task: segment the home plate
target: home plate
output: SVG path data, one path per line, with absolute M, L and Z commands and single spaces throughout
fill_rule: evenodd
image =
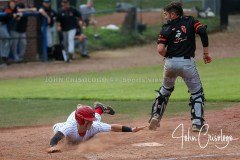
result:
M 149 143 L 140 143 L 132 144 L 132 146 L 139 147 L 158 147 L 163 146 L 165 145 L 155 142 L 151 142 Z

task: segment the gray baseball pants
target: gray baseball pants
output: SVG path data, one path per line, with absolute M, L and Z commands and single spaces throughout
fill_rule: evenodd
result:
M 194 99 L 197 98 L 196 101 L 198 101 L 202 102 L 203 100 L 204 99 L 198 98 L 203 93 L 193 94 L 198 92 L 202 88 L 202 84 L 195 64 L 194 58 L 188 59 L 184 59 L 184 57 L 174 57 L 172 58 L 165 58 L 164 72 L 163 75 L 163 87 L 161 87 L 160 92 L 163 95 L 168 95 L 170 94 L 168 89 L 169 89 L 173 88 L 177 77 L 180 76 L 184 81 L 187 86 L 192 98 Z M 196 117 L 203 117 L 203 111 L 202 104 L 198 103 L 195 103 L 194 108 Z M 193 118 L 192 123 L 193 124 L 201 125 L 201 120 L 199 119 L 194 119 Z

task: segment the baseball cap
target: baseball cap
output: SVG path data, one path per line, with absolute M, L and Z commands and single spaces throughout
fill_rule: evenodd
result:
M 51 3 L 51 0 L 43 0 L 43 2 L 47 3 Z

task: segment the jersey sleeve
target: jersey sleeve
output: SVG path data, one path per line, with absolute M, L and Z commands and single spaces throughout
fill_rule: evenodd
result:
M 200 23 L 200 21 L 193 19 L 193 24 L 195 33 L 198 33 L 198 30 L 202 27 L 204 26 Z
M 74 125 L 70 123 L 65 123 L 58 131 L 62 133 L 64 133 L 62 134 L 66 137 L 69 135 L 71 135 L 74 129 Z
M 94 122 L 93 124 L 93 128 L 95 133 L 106 132 L 110 132 L 111 130 L 111 125 L 110 125 L 106 123 L 98 122 Z
M 161 44 L 159 43 L 167 45 L 169 38 L 169 36 L 171 32 L 170 27 L 164 26 L 163 25 L 162 31 L 161 29 L 160 33 L 158 37 L 157 44 Z
M 209 46 L 209 42 L 207 33 L 206 29 L 207 27 L 201 24 L 200 21 L 196 20 L 193 18 L 193 25 L 195 33 L 199 35 L 200 36 L 203 47 L 207 47 Z
M 158 37 L 157 44 L 161 44 L 159 43 L 163 44 L 167 44 L 168 39 L 167 38 L 167 37 L 160 33 Z

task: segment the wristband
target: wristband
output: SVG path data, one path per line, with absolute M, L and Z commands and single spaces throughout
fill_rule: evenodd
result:
M 126 126 L 122 126 L 122 132 L 132 132 L 132 128 Z
M 51 140 L 50 143 L 51 148 L 52 147 L 56 146 L 59 141 L 64 137 L 64 134 L 62 132 L 58 131 Z

